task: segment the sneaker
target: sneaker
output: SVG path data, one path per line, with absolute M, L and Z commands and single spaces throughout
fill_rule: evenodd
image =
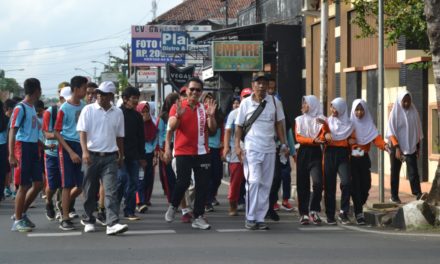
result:
M 328 217 L 327 215 L 327 219 L 326 221 L 328 225 L 337 225 L 336 219 L 333 217 Z
M 402 203 L 399 197 L 391 197 L 390 200 L 391 203 L 400 204 Z
M 148 210 L 148 206 L 145 204 L 141 204 L 143 205 L 139 205 L 137 208 L 137 211 L 142 214 L 146 213 Z
M 209 204 L 205 206 L 205 212 L 214 212 L 214 208 L 213 205 Z
M 256 229 L 259 230 L 269 230 L 269 228 L 268 224 L 267 224 L 263 222 L 257 222 L 256 225 Z
M 137 216 L 138 215 L 132 214 L 128 215 L 124 215 L 126 216 L 124 217 L 130 221 L 136 221 L 141 219 Z
M 58 212 L 62 212 L 62 202 L 61 201 L 58 201 L 55 203 L 55 207 Z
M 220 204 L 216 198 L 214 198 L 212 203 L 210 204 L 213 206 L 219 206 Z
M 181 218 L 181 222 L 184 223 L 191 223 L 193 216 L 190 212 L 186 212 L 188 213 L 183 214 Z
M 97 212 L 96 222 L 103 226 L 106 226 L 106 215 L 105 210 L 101 210 Z
M 351 224 L 350 220 L 347 215 L 346 213 L 342 212 L 338 214 L 338 220 L 344 225 L 346 225 Z
M 26 222 L 26 225 L 32 228 L 35 228 L 36 226 L 28 217 L 26 214 L 23 214 L 22 219 L 23 220 Z
M 108 235 L 114 235 L 123 233 L 127 231 L 128 230 L 128 226 L 125 224 L 121 224 L 117 223 L 112 226 L 107 226 L 106 233 Z
M 8 185 L 6 188 L 5 186 L 4 192 L 4 196 L 7 198 L 11 197 L 13 193 Z
M 68 231 L 75 230 L 75 228 L 72 222 L 70 221 L 72 220 L 62 220 L 59 226 L 59 228 L 65 231 Z
M 237 211 L 244 211 L 245 209 L 245 204 L 238 204 L 237 207 Z
M 50 221 L 56 220 L 55 219 L 55 212 L 53 203 L 47 203 L 46 206 L 46 218 Z
M 366 225 L 366 223 L 365 218 L 363 213 L 359 213 L 361 214 L 356 215 L 356 219 L 357 225 Z
M 248 220 L 247 220 L 245 224 L 245 228 L 249 230 L 256 230 L 257 228 L 257 226 L 256 221 Z
M 78 218 L 79 218 L 79 215 L 77 214 L 75 209 L 73 207 L 69 213 L 69 218 L 73 219 Z
M 273 206 L 273 210 L 275 211 L 279 211 L 280 209 L 280 205 L 277 203 L 276 202 Z
M 167 210 L 165 216 L 165 221 L 169 223 L 173 222 L 175 218 L 176 210 L 177 212 L 177 207 L 175 207 L 171 205 L 170 205 Z
M 62 217 L 62 213 L 59 211 L 57 211 L 56 214 L 55 219 L 59 221 L 61 221 Z
M 274 221 L 279 221 L 280 219 L 280 218 L 276 211 L 272 210 L 269 210 L 267 213 L 266 218 L 269 218 Z
M 32 230 L 32 228 L 26 224 L 26 223 L 22 218 L 21 220 L 15 221 L 14 221 L 12 226 L 11 231 L 16 232 L 31 232 Z
M 287 198 L 286 200 L 285 198 L 285 201 L 284 199 L 281 205 L 281 208 L 286 211 L 292 211 L 294 208 L 290 203 Z
M 204 216 L 199 216 L 198 218 L 194 219 L 194 221 L 192 223 L 192 228 L 206 230 L 210 229 L 211 227 L 203 217 Z
M 300 224 L 303 225 L 309 225 L 309 219 L 308 215 L 302 215 L 300 219 Z
M 314 211 L 313 210 L 310 214 L 310 219 L 315 225 L 319 225 L 323 222 L 322 221 L 318 213 Z
M 80 221 L 83 226 L 84 224 L 84 232 L 87 233 L 95 232 L 96 231 L 95 226 L 93 223 L 88 222 L 88 221 L 83 219 L 83 220 Z

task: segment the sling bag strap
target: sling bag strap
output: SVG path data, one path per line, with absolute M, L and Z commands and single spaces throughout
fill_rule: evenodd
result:
M 252 125 L 263 111 L 266 105 L 266 101 L 264 99 L 259 105 L 250 118 L 244 122 L 243 127 L 243 131 L 241 139 L 243 142 L 246 135 L 250 130 Z

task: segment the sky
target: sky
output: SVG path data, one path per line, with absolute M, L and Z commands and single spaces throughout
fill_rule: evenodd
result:
M 31 77 L 38 78 L 41 82 L 44 96 L 48 97 L 55 96 L 58 84 L 63 81 L 69 81 L 72 76 L 79 75 L 93 77 L 95 69 L 98 77 L 103 69 L 103 63 L 108 63 L 109 54 L 123 58 L 124 54 L 120 47 L 130 43 L 131 33 L 131 25 L 142 25 L 151 21 L 153 16 L 152 9 L 152 0 L 4 0 L 0 0 L 0 69 L 5 70 L 6 77 L 16 79 L 21 86 L 25 79 Z M 157 17 L 182 2 L 182 0 L 156 0 L 158 9 Z

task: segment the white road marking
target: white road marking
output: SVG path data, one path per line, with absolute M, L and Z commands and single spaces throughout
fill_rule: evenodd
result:
M 244 229 L 217 229 L 216 231 L 220 233 L 226 233 L 241 232 L 247 232 L 250 230 Z
M 78 236 L 82 235 L 82 232 L 64 232 L 62 233 L 30 233 L 26 235 L 29 237 L 57 237 L 74 236 Z
M 307 228 L 298 228 L 298 230 L 303 231 L 340 231 L 344 229 L 340 227 L 309 227 Z
M 138 235 L 143 234 L 141 235 L 148 234 L 174 234 L 177 232 L 174 230 L 139 230 L 135 231 L 128 231 L 123 234 L 128 234 L 132 235 L 132 234 L 136 235 L 136 234 Z

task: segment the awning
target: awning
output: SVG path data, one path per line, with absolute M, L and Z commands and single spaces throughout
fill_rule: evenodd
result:
M 196 42 L 213 40 L 216 39 L 235 36 L 238 36 L 243 39 L 258 39 L 263 40 L 265 35 L 266 23 L 255 24 L 251 25 L 236 27 L 229 28 L 213 31 L 195 39 Z

